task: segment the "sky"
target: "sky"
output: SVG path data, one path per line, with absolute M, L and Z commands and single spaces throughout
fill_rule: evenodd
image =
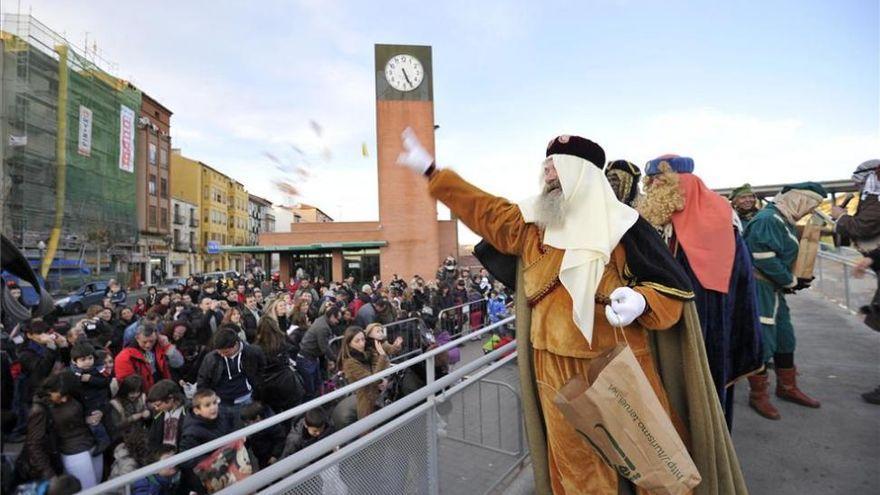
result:
M 702 179 L 711 187 L 848 178 L 859 162 L 880 156 L 880 0 L 655 1 L 591 0 L 570 2 L 474 1 L 419 2 L 345 1 L 159 1 L 137 3 L 101 0 L 3 2 L 3 12 L 28 12 L 78 46 L 97 44 L 98 54 L 115 64 L 115 75 L 129 80 L 172 111 L 172 146 L 244 183 L 250 192 L 276 202 L 291 202 L 272 182 L 285 178 L 302 192 L 296 200 L 318 206 L 339 221 L 377 220 L 374 43 L 431 45 L 433 50 L 437 161 L 490 192 L 516 200 L 536 194 L 546 142 L 558 134 L 579 134 L 602 144 L 609 160 L 623 158 L 640 165 L 665 152 L 691 156 Z M 307 181 L 279 169 L 267 154 L 311 171 Z M 472 243 L 475 237 L 462 226 L 460 243 Z M 368 157 L 361 156 L 362 142 L 367 144 Z

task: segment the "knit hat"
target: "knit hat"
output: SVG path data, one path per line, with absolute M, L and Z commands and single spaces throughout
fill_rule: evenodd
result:
M 645 172 L 647 176 L 651 176 L 656 175 L 662 172 L 661 167 L 664 163 L 668 165 L 674 173 L 692 173 L 694 169 L 694 162 L 692 158 L 679 156 L 672 154 L 667 154 L 654 159 L 650 161 L 646 164 Z
M 749 183 L 746 183 L 734 189 L 733 189 L 729 196 L 729 199 L 732 200 L 736 199 L 738 196 L 747 195 L 755 195 Z
M 570 135 L 560 135 L 548 143 L 546 154 L 548 157 L 555 154 L 570 155 L 584 159 L 601 169 L 605 162 L 605 152 L 599 145 L 583 137 Z

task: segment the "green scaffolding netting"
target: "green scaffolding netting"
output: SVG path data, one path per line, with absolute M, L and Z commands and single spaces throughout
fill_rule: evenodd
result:
M 112 77 L 68 46 L 67 61 L 68 87 L 66 94 L 66 192 L 60 249 L 76 250 L 78 246 L 101 246 L 131 245 L 137 239 L 136 172 L 120 169 L 120 117 L 123 105 L 134 112 L 133 139 L 141 103 L 141 91 Z M 2 120 L 4 133 L 3 152 L 4 175 L 3 232 L 20 246 L 33 246 L 40 240 L 47 240 L 54 223 L 57 186 L 56 140 L 58 136 L 59 82 L 59 56 L 56 47 L 66 42 L 31 20 L 23 27 L 13 24 L 14 35 L 10 35 L 10 22 L 4 17 L 2 48 Z M 91 112 L 90 148 L 80 151 L 80 118 L 81 107 Z

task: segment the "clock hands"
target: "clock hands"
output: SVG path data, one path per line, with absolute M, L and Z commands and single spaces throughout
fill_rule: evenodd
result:
M 410 81 L 406 72 L 404 68 L 401 68 L 402 71 L 405 79 L 406 81 L 412 89 L 413 85 L 411 81 Z

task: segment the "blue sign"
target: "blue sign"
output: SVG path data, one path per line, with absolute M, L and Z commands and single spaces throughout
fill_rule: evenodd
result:
M 216 254 L 220 253 L 220 244 L 216 241 L 207 241 L 207 253 L 210 254 Z

